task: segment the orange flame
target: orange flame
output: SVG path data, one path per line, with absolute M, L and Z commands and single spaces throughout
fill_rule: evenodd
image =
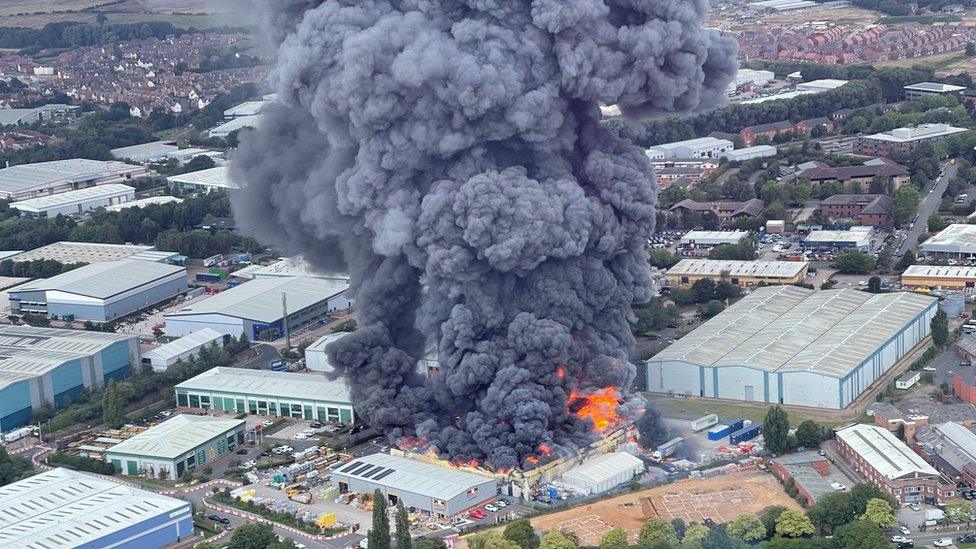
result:
M 615 388 L 609 387 L 588 395 L 580 395 L 574 390 L 569 397 L 569 409 L 580 418 L 591 418 L 596 430 L 602 432 L 612 425 L 616 424 L 620 419 L 616 411 L 620 401 L 620 394 Z
M 545 457 L 551 456 L 552 450 L 549 445 L 545 443 L 541 443 L 538 447 L 538 450 L 541 455 Z
M 458 460 L 450 462 L 456 467 L 468 467 L 478 469 L 479 465 L 478 461 L 474 459 L 470 459 L 469 461 Z
M 525 460 L 532 464 L 538 464 L 539 462 L 539 457 L 535 455 L 528 455 Z
M 565 371 L 563 367 L 561 366 L 557 366 L 555 371 L 555 375 L 560 379 L 565 377 Z

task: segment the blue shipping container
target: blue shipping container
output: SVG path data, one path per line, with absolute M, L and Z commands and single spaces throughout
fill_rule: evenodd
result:
M 730 434 L 740 430 L 744 427 L 744 420 L 740 419 L 730 419 L 724 422 L 724 423 L 728 425 L 730 429 Z
M 759 422 L 755 422 L 749 426 L 735 432 L 730 435 L 730 444 L 736 444 L 742 442 L 748 441 L 758 436 L 762 431 L 763 424 Z
M 557 489 L 552 487 L 550 487 L 548 491 L 550 500 L 558 500 L 559 498 L 559 493 Z
M 707 438 L 712 441 L 719 440 L 729 435 L 730 435 L 730 427 L 726 425 L 721 425 L 721 424 L 713 427 L 707 431 Z
M 196 276 L 196 281 L 201 282 L 220 282 L 220 276 L 218 275 L 206 273 L 197 273 Z

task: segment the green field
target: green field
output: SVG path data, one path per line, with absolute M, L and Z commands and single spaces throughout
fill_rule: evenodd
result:
M 751 404 L 712 400 L 670 397 L 664 395 L 652 393 L 643 393 L 651 407 L 661 412 L 662 416 L 676 418 L 695 419 L 710 413 L 714 413 L 723 418 L 735 417 L 755 421 L 762 421 L 769 407 L 765 404 Z M 813 420 L 828 427 L 846 424 L 851 422 L 832 419 L 827 415 L 813 410 L 798 410 L 787 407 L 783 409 L 788 413 L 791 426 L 796 426 L 806 420 Z

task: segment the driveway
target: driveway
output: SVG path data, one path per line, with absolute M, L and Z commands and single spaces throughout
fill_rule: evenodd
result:
M 273 362 L 282 360 L 282 357 L 278 349 L 271 345 L 265 343 L 261 343 L 252 347 L 251 352 L 245 354 L 240 363 L 233 365 L 238 368 L 263 369 L 269 369 Z

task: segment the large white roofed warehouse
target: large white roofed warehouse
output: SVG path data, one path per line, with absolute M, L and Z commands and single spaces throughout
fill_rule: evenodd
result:
M 895 364 L 929 335 L 930 322 L 937 310 L 937 299 L 912 293 L 873 294 L 852 289 L 815 291 L 792 286 L 759 288 L 646 362 L 648 391 L 761 402 L 839 409 L 847 407 Z

